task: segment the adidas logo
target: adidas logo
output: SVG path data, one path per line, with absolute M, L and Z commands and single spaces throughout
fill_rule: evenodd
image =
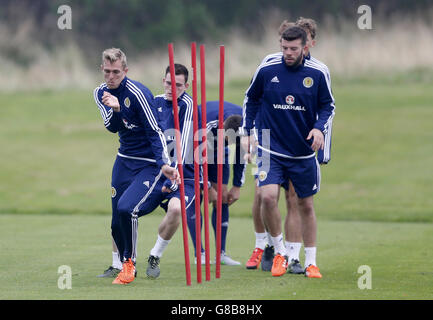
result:
M 279 83 L 279 80 L 277 76 L 276 76 L 272 78 L 271 82 L 275 83 Z
M 315 183 L 312 190 L 316 190 L 317 189 L 317 185 Z
M 149 188 L 149 181 L 144 181 L 143 184 L 147 187 Z

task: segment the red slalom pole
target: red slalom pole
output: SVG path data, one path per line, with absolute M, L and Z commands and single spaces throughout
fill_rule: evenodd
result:
M 181 210 L 182 220 L 183 239 L 184 247 L 185 266 L 186 274 L 186 282 L 189 287 L 191 284 L 191 275 L 189 255 L 188 241 L 187 226 L 186 214 L 185 197 L 184 178 L 182 162 L 181 147 L 181 140 L 179 119 L 178 112 L 178 108 L 176 90 L 175 72 L 174 61 L 174 54 L 173 45 L 171 42 L 168 46 L 169 60 L 172 94 L 172 99 L 174 118 L 175 133 L 176 147 L 176 153 L 178 165 L 178 170 L 181 178 L 180 191 Z
M 217 201 L 216 236 L 216 278 L 220 278 L 221 260 L 221 246 L 222 202 L 222 183 L 223 165 L 224 147 L 223 134 L 224 130 L 223 126 L 224 120 L 224 75 L 225 53 L 225 48 L 222 44 L 220 47 L 220 68 L 219 91 L 219 108 L 217 144 Z
M 194 175 L 195 197 L 195 215 L 196 219 L 195 223 L 196 231 L 196 252 L 197 282 L 200 283 L 202 282 L 201 256 L 201 226 L 200 221 L 201 217 L 200 204 L 200 188 L 199 163 L 200 159 L 197 157 L 196 150 L 198 150 L 198 114 L 197 93 L 196 50 L 196 44 L 194 41 L 191 45 L 191 62 L 193 74 L 192 84 L 193 104 L 193 136 L 194 158 Z
M 206 88 L 205 65 L 205 46 L 200 44 L 200 74 L 201 92 L 201 96 L 202 132 L 202 144 L 203 148 L 202 155 L 203 163 L 202 161 L 203 173 L 203 207 L 205 235 L 205 259 L 206 263 L 205 267 L 206 271 L 206 281 L 210 281 L 211 277 L 210 272 L 210 249 L 209 230 L 209 226 L 208 185 L 208 170 L 207 147 L 207 133 L 206 129 L 207 125 L 206 106 Z

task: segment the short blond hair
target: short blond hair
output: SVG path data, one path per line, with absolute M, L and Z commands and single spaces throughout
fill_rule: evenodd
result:
M 127 60 L 126 56 L 122 50 L 118 48 L 111 48 L 103 51 L 102 56 L 102 62 L 103 64 L 105 60 L 109 60 L 112 64 L 113 63 L 118 60 L 120 60 L 122 64 L 122 66 L 125 70 L 127 67 Z
M 290 27 L 296 26 L 295 25 L 295 23 L 291 22 L 287 21 L 289 20 L 284 20 L 281 24 L 278 29 L 278 33 L 280 37 L 284 32 L 284 31 Z
M 311 39 L 315 39 L 316 35 L 317 24 L 316 23 L 313 19 L 301 17 L 299 17 L 295 23 L 298 26 L 304 29 L 305 31 L 310 33 L 311 37 Z

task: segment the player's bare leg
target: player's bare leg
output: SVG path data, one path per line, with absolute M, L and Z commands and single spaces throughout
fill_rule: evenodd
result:
M 302 233 L 304 242 L 305 258 L 305 273 L 307 277 L 314 277 L 321 278 L 321 275 L 316 263 L 316 248 L 317 226 L 316 217 L 314 208 L 314 204 L 313 195 L 305 198 L 299 198 L 298 202 L 299 210 L 302 222 Z
M 180 199 L 173 197 L 175 198 L 171 198 L 168 204 L 167 212 L 159 226 L 158 231 L 158 236 L 154 246 L 151 251 L 148 260 L 148 265 L 146 273 L 149 278 L 155 278 L 159 277 L 160 273 L 159 263 L 163 253 L 166 248 L 167 247 L 180 224 L 181 210 L 181 206 Z
M 281 223 L 281 215 L 278 206 L 279 185 L 274 184 L 271 184 L 260 187 L 261 201 L 261 210 L 263 217 L 264 222 L 268 228 L 268 230 L 273 238 L 281 234 L 282 234 Z M 285 252 L 282 248 L 280 252 Z
M 278 202 L 280 186 L 276 184 L 271 184 L 260 187 L 261 199 L 261 209 L 265 225 L 267 227 L 272 239 L 276 254 L 274 258 L 271 272 L 273 276 L 281 276 L 286 272 L 288 265 L 288 261 L 287 254 L 282 233 L 281 215 L 278 206 Z
M 161 237 L 166 240 L 170 240 L 175 233 L 180 223 L 181 211 L 181 206 L 179 198 L 171 198 L 168 204 L 167 212 L 159 226 L 158 232 Z
M 246 264 L 246 269 L 257 269 L 262 261 L 262 270 L 263 268 L 263 263 L 262 258 L 265 250 L 272 251 L 272 253 L 267 255 L 270 261 L 267 264 L 271 266 L 268 269 L 265 265 L 265 271 L 270 271 L 271 269 L 273 257 L 273 246 L 271 250 L 272 244 L 268 245 L 268 237 L 263 219 L 261 211 L 260 189 L 257 185 L 257 181 L 256 179 L 255 188 L 254 199 L 252 208 L 252 212 L 253 222 L 255 234 L 255 247 L 252 254 Z
M 305 247 L 315 247 L 316 243 L 317 226 L 315 213 L 314 206 L 313 196 L 303 198 L 298 198 L 299 211 L 302 223 L 302 239 L 303 237 Z
M 254 229 L 256 233 L 266 233 L 266 231 L 265 227 L 261 213 L 260 189 L 260 188 L 259 188 L 256 183 L 255 190 L 254 199 L 252 209 L 252 213 L 253 219 Z
M 302 274 L 304 270 L 300 262 L 299 256 L 302 245 L 302 223 L 298 205 L 299 200 L 293 185 L 291 181 L 289 181 L 289 189 L 285 191 L 286 204 L 287 210 L 287 214 L 285 220 L 285 233 L 286 247 L 288 252 L 289 260 L 289 273 Z

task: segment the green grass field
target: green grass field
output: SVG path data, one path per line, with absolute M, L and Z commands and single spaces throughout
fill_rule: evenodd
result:
M 222 267 L 221 279 L 215 280 L 212 266 L 212 282 L 197 284 L 195 280 L 195 265 L 192 263 L 192 287 L 186 287 L 181 233 L 180 229 L 162 258 L 162 276 L 154 282 L 145 278 L 146 257 L 156 238 L 157 227 L 162 217 L 161 210 L 140 219 L 138 277 L 132 284 L 125 287 L 112 286 L 110 280 L 94 277 L 111 263 L 110 216 L 110 175 L 119 139 L 105 130 L 91 92 L 37 92 L 0 94 L 0 144 L 2 152 L 0 159 L 0 299 L 209 299 L 264 299 L 433 299 L 433 293 L 433 202 L 431 195 L 433 152 L 431 121 L 433 117 L 431 84 L 347 84 L 339 83 L 333 87 L 337 105 L 333 134 L 332 161 L 322 169 L 322 187 L 315 200 L 318 223 L 318 263 L 324 276 L 321 280 L 288 275 L 276 279 L 261 271 L 251 271 L 241 267 Z M 232 257 L 245 263 L 254 245 L 251 209 L 253 190 L 252 178 L 249 174 L 240 200 L 232 206 L 228 243 L 229 252 Z M 247 82 L 226 85 L 226 100 L 241 104 Z M 72 290 L 60 290 L 57 285 L 60 265 L 69 265 L 72 270 Z M 368 264 L 372 271 L 372 289 L 358 289 L 358 267 Z M 209 87 L 208 99 L 218 99 L 216 90 Z

